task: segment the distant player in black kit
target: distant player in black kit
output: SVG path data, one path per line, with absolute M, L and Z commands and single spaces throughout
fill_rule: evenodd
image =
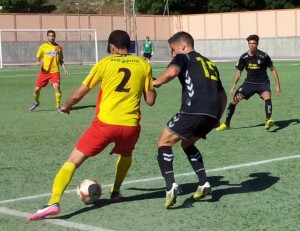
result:
M 236 66 L 237 70 L 234 77 L 234 81 L 230 91 L 231 96 L 235 89 L 236 85 L 240 78 L 243 70 L 246 69 L 247 73 L 246 79 L 242 85 L 238 88 L 233 97 L 227 109 L 226 115 L 226 119 L 225 123 L 221 124 L 216 130 L 220 131 L 230 129 L 230 122 L 235 110 L 236 105 L 243 99 L 248 99 L 254 95 L 255 93 L 260 95 L 260 96 L 265 102 L 265 112 L 266 116 L 265 129 L 268 130 L 274 125 L 274 121 L 271 117 L 272 113 L 272 104 L 271 97 L 270 82 L 269 78 L 267 74 L 267 68 L 269 68 L 275 80 L 276 84 L 276 95 L 279 96 L 281 91 L 279 77 L 271 59 L 268 54 L 260 50 L 258 50 L 259 36 L 255 35 L 251 35 L 247 38 L 249 50 L 241 56 Z
M 164 73 L 158 79 L 153 81 L 154 86 L 158 87 L 163 84 L 167 83 L 177 76 L 182 86 L 182 99 L 180 111 L 170 119 L 162 133 L 157 143 L 158 147 L 158 155 L 157 157 L 159 166 L 166 183 L 166 201 L 165 206 L 167 209 L 176 202 L 176 197 L 180 191 L 180 187 L 175 183 L 173 167 L 173 159 L 174 157 L 172 149 L 173 145 L 181 140 L 181 146 L 199 179 L 199 185 L 193 196 L 194 200 L 204 197 L 211 191 L 211 187 L 207 179 L 202 157 L 200 152 L 194 144 L 201 138 L 205 139 L 207 134 L 218 125 L 220 119 L 226 107 L 227 97 L 221 82 L 218 69 L 214 63 L 194 50 L 194 40 L 192 36 L 185 32 L 178 32 L 171 37 L 168 42 L 172 51 L 173 59 Z

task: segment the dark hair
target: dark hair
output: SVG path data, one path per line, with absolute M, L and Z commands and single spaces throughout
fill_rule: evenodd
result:
M 192 36 L 188 33 L 183 31 L 179 32 L 178 32 L 175 34 L 170 38 L 169 38 L 168 42 L 169 44 L 176 43 L 183 41 L 188 44 L 194 48 L 194 40 Z
M 110 48 L 109 44 L 111 44 L 115 46 L 119 49 L 125 49 L 129 50 L 130 48 L 131 43 L 130 38 L 127 32 L 122 30 L 115 30 L 111 32 L 108 39 L 108 43 L 107 52 L 110 53 Z
M 256 41 L 257 45 L 259 42 L 259 36 L 257 35 L 251 35 L 247 37 L 247 39 L 248 43 L 251 39 L 252 40 Z
M 56 35 L 55 31 L 51 30 L 49 30 L 47 31 L 47 35 L 48 37 L 49 33 L 53 33 L 55 37 Z

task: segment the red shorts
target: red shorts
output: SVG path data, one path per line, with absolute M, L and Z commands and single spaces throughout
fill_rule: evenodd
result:
M 36 87 L 45 87 L 48 83 L 50 79 L 52 85 L 56 83 L 60 83 L 60 74 L 59 72 L 51 73 L 45 73 L 41 71 L 40 71 L 37 78 L 36 83 Z
M 113 150 L 109 153 L 111 154 L 115 153 L 120 154 L 123 156 L 131 156 L 132 153 L 139 138 L 140 132 L 140 126 L 126 126 L 106 124 L 102 122 L 96 117 L 92 122 L 88 129 L 85 131 L 76 144 L 76 148 L 83 153 L 88 156 L 94 156 L 98 154 L 102 151 L 111 143 L 115 143 Z

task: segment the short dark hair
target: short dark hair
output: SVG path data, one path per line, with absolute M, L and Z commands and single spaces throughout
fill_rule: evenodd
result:
M 48 30 L 47 32 L 47 36 L 51 33 L 55 34 L 53 35 L 56 36 L 56 35 L 55 31 L 51 30 Z
M 111 32 L 108 39 L 108 43 L 107 52 L 110 53 L 110 49 L 109 44 L 111 44 L 115 46 L 119 49 L 125 49 L 129 50 L 130 48 L 131 43 L 130 38 L 127 32 L 122 30 L 115 30 Z
M 183 41 L 185 42 L 194 48 L 194 40 L 192 36 L 188 33 L 183 31 L 179 32 L 178 32 L 174 34 L 170 39 L 169 37 L 168 43 L 170 44 L 175 43 L 179 43 L 177 42 Z
M 259 36 L 257 35 L 249 35 L 247 38 L 248 43 L 251 39 L 252 40 L 256 41 L 257 45 L 259 42 Z

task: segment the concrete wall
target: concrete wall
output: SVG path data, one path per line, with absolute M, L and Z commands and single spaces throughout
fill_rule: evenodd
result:
M 13 29 L 95 29 L 97 34 L 98 44 L 98 54 L 99 58 L 106 56 L 106 41 L 109 34 L 112 30 L 117 29 L 128 30 L 132 37 L 137 37 L 138 53 L 141 49 L 142 43 L 146 36 L 150 36 L 156 47 L 154 61 L 170 60 L 170 53 L 168 45 L 166 41 L 171 35 L 179 31 L 187 31 L 194 37 L 196 50 L 213 59 L 237 60 L 241 53 L 247 51 L 247 43 L 245 39 L 249 34 L 257 34 L 261 37 L 259 49 L 266 51 L 273 58 L 292 58 L 300 59 L 300 43 L 299 39 L 300 35 L 300 9 L 289 9 L 287 10 L 253 11 L 249 12 L 222 13 L 210 14 L 170 16 L 155 16 L 137 15 L 136 20 L 137 29 L 136 33 L 131 32 L 127 21 L 127 25 L 124 16 L 116 15 L 64 15 L 42 14 L 0 14 L 0 30 Z M 2 43 L 3 63 L 10 63 L 21 58 L 33 62 L 37 48 L 42 42 L 46 41 L 46 37 L 45 32 L 2 32 L 1 36 Z M 93 60 L 94 54 L 94 47 L 91 36 L 87 34 L 82 34 L 78 37 L 79 33 L 57 33 L 57 41 L 63 45 L 66 61 L 83 60 L 82 62 Z M 16 58 L 17 54 L 22 57 Z

